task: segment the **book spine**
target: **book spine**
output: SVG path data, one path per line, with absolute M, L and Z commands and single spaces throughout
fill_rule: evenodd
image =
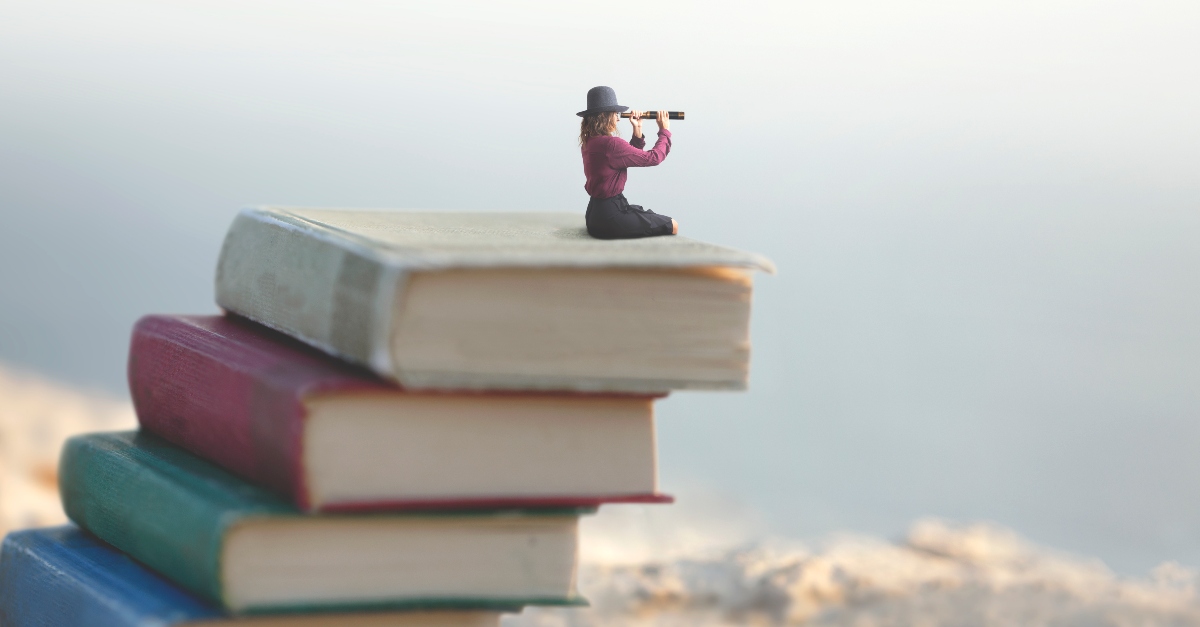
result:
M 64 446 L 59 469 L 59 485 L 64 509 L 70 519 L 96 536 L 197 595 L 221 604 L 220 558 L 225 529 L 239 518 L 213 498 L 205 498 L 204 472 L 190 473 L 186 465 L 168 468 L 141 453 L 134 444 L 114 438 L 112 434 L 95 434 L 71 438 Z M 144 439 L 141 435 L 126 438 Z
M 114 549 L 88 537 L 77 529 L 67 527 L 14 532 L 7 537 L 0 548 L 0 625 L 7 627 L 58 627 L 66 625 L 85 625 L 97 627 L 163 627 L 186 620 L 219 617 L 221 613 L 169 584 Z
M 379 375 L 396 379 L 388 345 L 392 320 L 391 310 L 401 274 L 396 267 L 383 263 L 369 249 L 333 237 L 309 224 L 286 221 L 278 216 L 250 209 L 242 211 L 235 219 L 228 232 L 219 257 L 216 282 L 216 301 L 221 307 L 288 334 L 322 350 L 375 370 Z
M 134 326 L 127 372 L 131 394 L 140 425 L 165 439 L 258 484 L 292 498 L 299 508 L 308 509 L 309 503 L 302 465 L 303 409 L 299 389 L 289 385 L 288 363 L 259 367 L 247 366 L 237 343 L 213 337 L 208 331 L 171 317 L 146 316 Z

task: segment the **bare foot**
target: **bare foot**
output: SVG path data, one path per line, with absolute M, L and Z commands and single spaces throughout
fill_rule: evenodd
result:
M 679 228 L 678 223 L 675 219 L 672 219 L 672 235 L 677 235 L 678 233 Z

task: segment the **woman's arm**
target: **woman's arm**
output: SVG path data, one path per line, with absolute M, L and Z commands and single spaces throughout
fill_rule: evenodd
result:
M 638 150 L 644 149 L 646 142 L 641 129 L 642 120 L 641 118 L 642 112 L 634 110 L 630 112 L 630 122 L 633 129 L 633 135 L 628 143 Z
M 633 132 L 633 137 L 630 144 L 633 144 L 635 140 L 639 140 L 643 139 L 642 127 L 641 112 L 633 109 L 630 113 L 629 119 Z
M 657 165 L 666 157 L 670 150 L 671 142 L 671 134 L 669 130 L 660 127 L 655 145 L 648 151 L 644 151 L 637 147 L 623 141 L 612 141 L 607 154 L 608 165 L 616 170 L 631 167 L 647 167 Z

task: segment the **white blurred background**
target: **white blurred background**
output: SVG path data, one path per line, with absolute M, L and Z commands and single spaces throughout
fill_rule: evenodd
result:
M 606 83 L 631 107 L 683 109 L 670 158 L 658 169 L 631 172 L 628 198 L 680 220 L 683 234 L 764 253 L 779 264 L 779 276 L 757 278 L 752 387 L 747 394 L 679 394 L 660 404 L 662 483 L 689 502 L 754 520 L 755 532 L 810 538 L 842 529 L 894 538 L 921 516 L 997 521 L 1043 544 L 1100 557 L 1119 572 L 1144 572 L 1167 559 L 1200 567 L 1200 50 L 1200 4 L 1192 2 L 708 2 L 602 3 L 5 0 L 0 6 L 0 359 L 10 368 L 121 399 L 128 332 L 135 318 L 149 312 L 213 312 L 211 279 L 222 234 L 239 206 L 259 203 L 473 210 L 576 210 L 586 207 L 576 134 L 587 88 Z

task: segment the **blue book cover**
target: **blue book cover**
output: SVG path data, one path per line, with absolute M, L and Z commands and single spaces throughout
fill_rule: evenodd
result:
M 0 545 L 0 627 L 196 627 L 233 622 L 233 618 L 217 607 L 198 598 L 167 581 L 114 548 L 72 525 L 10 533 Z M 243 627 L 499 627 L 500 613 L 479 611 L 433 611 L 294 614 L 240 618 L 233 624 Z
M 11 627 L 86 625 L 97 627 L 161 626 L 223 618 L 224 612 L 171 584 L 115 549 L 72 526 L 12 532 L 0 546 L 0 626 Z

